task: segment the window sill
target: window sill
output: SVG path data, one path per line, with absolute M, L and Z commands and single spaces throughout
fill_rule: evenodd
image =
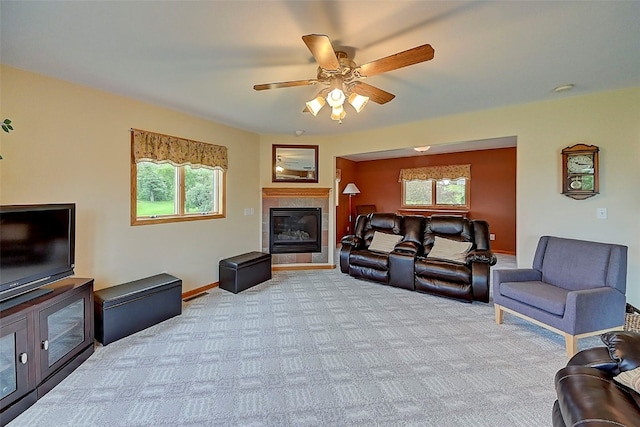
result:
M 468 216 L 469 210 L 467 209 L 457 209 L 453 208 L 449 209 L 433 208 L 402 208 L 397 210 L 397 214 L 402 215 L 421 215 L 425 216 L 438 215 L 460 215 L 466 217 Z
M 208 215 L 196 215 L 174 216 L 147 217 L 143 218 L 134 218 L 130 221 L 132 226 L 146 225 L 166 223 L 181 222 L 201 220 L 206 220 L 224 218 L 227 216 L 223 214 L 210 214 Z

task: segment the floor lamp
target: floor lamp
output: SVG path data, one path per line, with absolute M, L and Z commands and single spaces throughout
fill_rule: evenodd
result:
M 351 183 L 347 184 L 347 185 L 343 191 L 343 194 L 349 195 L 349 232 L 352 232 L 352 227 L 353 223 L 352 222 L 353 218 L 352 213 L 353 213 L 352 202 L 352 197 L 355 195 L 360 193 L 360 191 L 357 186 L 353 183 Z

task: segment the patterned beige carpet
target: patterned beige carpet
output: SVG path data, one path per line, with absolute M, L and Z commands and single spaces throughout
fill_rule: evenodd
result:
M 104 347 L 98 346 L 94 355 L 52 391 L 9 425 L 13 426 L 425 426 L 550 426 L 551 407 L 555 399 L 553 380 L 555 372 L 566 363 L 563 338 L 507 315 L 503 326 L 495 325 L 492 304 L 468 304 L 349 278 L 336 270 L 275 272 L 274 279 L 236 295 L 218 289 L 185 304 L 183 315 Z M 600 344 L 597 338 L 579 341 L 582 348 Z

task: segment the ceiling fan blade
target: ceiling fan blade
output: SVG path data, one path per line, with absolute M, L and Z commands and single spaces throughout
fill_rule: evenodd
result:
M 352 87 L 352 91 L 359 95 L 365 96 L 370 98 L 370 100 L 379 104 L 384 104 L 392 100 L 395 96 L 395 95 L 368 84 L 361 82 L 355 82 Z
M 340 66 L 334 50 L 331 44 L 331 42 L 328 36 L 319 34 L 311 34 L 309 35 L 302 36 L 303 41 L 307 46 L 321 68 L 332 71 L 339 70 Z
M 281 82 L 254 85 L 253 88 L 257 91 L 279 88 L 289 87 L 302 86 L 317 84 L 319 82 L 313 78 L 309 80 L 301 80 Z
M 431 45 L 427 44 L 404 51 L 364 64 L 357 68 L 361 77 L 366 77 L 390 71 L 415 64 L 433 59 L 435 52 Z

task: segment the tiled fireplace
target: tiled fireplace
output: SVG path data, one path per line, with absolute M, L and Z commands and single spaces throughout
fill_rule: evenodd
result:
M 296 208 L 291 210 L 294 214 L 297 208 L 319 208 L 321 213 L 320 234 L 321 238 L 319 252 L 316 247 L 313 252 L 283 253 L 272 253 L 272 264 L 328 264 L 329 204 L 330 188 L 283 188 L 263 188 L 262 193 L 262 252 L 270 252 L 270 236 L 272 212 L 270 208 L 280 208 L 275 210 L 280 212 L 288 210 L 283 208 Z M 297 230 L 291 230 L 291 234 L 295 234 Z

